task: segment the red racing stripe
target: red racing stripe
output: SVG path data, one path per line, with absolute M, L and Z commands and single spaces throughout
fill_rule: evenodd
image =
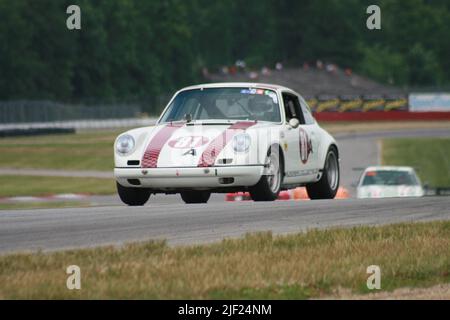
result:
M 208 146 L 201 155 L 198 166 L 201 167 L 206 167 L 213 166 L 215 162 L 217 157 L 223 149 L 237 133 L 250 127 L 256 124 L 256 122 L 237 122 L 228 128 L 221 134 L 216 137 Z
M 166 143 L 170 138 L 175 131 L 184 125 L 184 123 L 177 123 L 173 124 L 171 123 L 159 130 L 155 135 L 150 141 L 145 152 L 141 161 L 141 168 L 156 168 L 158 160 L 161 150 Z

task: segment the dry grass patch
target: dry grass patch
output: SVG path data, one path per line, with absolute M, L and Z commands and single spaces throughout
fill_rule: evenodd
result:
M 331 296 L 321 298 L 321 299 L 332 300 L 338 299 L 343 300 L 450 300 L 450 284 L 443 284 L 425 288 L 404 288 L 396 289 L 390 292 L 385 291 L 383 292 L 376 292 L 368 294 L 356 294 L 347 289 L 340 288 Z
M 111 247 L 48 253 L 7 255 L 0 257 L 0 298 L 89 298 L 141 298 L 164 299 L 248 298 L 299 299 L 331 295 L 336 288 L 347 288 L 356 293 L 367 293 L 366 282 L 367 278 L 366 269 L 369 265 L 380 265 L 382 273 L 382 290 L 387 291 L 406 286 L 417 287 L 450 282 L 450 222 L 430 222 L 432 223 L 402 224 L 378 227 L 360 227 L 349 229 L 315 230 L 295 235 L 273 237 L 270 233 L 251 234 L 242 239 L 226 240 L 216 244 L 182 247 L 169 247 L 163 242 L 134 243 L 120 248 Z M 66 289 L 66 267 L 73 264 L 80 266 L 82 290 L 72 291 Z

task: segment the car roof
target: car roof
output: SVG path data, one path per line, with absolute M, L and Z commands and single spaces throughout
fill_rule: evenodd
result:
M 365 172 L 370 171 L 402 171 L 413 172 L 415 171 L 414 168 L 406 166 L 370 166 L 365 169 Z
M 179 91 L 207 88 L 242 88 L 240 87 L 247 88 L 258 88 L 276 90 L 283 90 L 295 92 L 295 91 L 289 88 L 280 85 L 263 83 L 240 82 L 222 82 L 218 83 L 211 83 L 201 84 L 185 87 Z

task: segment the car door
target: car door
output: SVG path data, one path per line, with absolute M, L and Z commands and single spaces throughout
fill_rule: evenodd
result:
M 323 164 L 319 163 L 319 152 L 321 145 L 320 129 L 317 124 L 313 117 L 309 107 L 304 99 L 299 95 L 299 100 L 304 121 L 304 125 L 302 125 L 300 130 L 303 129 L 306 134 L 306 137 L 300 136 L 302 140 L 299 142 L 309 146 L 302 148 L 303 154 L 302 160 L 306 160 L 307 164 L 307 168 L 313 170 L 318 170 L 322 169 Z
M 290 92 L 282 92 L 284 109 L 286 117 L 286 127 L 284 140 L 285 142 L 284 148 L 285 152 L 285 183 L 298 183 L 308 180 L 305 176 L 308 172 L 311 166 L 310 162 L 308 160 L 311 148 L 309 135 L 309 130 L 305 128 L 305 121 L 298 96 Z M 294 128 L 288 124 L 292 118 L 296 118 L 300 124 L 298 127 Z

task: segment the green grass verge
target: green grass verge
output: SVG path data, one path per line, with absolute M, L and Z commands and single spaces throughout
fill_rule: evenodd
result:
M 90 206 L 90 202 L 80 201 L 61 201 L 49 202 L 28 202 L 20 203 L 22 202 L 16 203 L 0 203 L 0 210 L 9 210 L 30 209 L 42 209 L 53 208 L 86 207 Z
M 388 165 L 402 165 L 415 167 L 423 183 L 427 182 L 434 187 L 446 187 L 450 186 L 450 138 L 415 138 L 413 139 L 395 139 L 383 140 L 382 147 L 383 164 Z
M 88 132 L 65 135 L 59 135 L 28 137 L 4 138 L 0 139 L 0 167 L 21 168 L 52 169 L 81 170 L 113 170 L 113 146 L 116 136 L 121 132 L 126 131 L 126 129 L 119 130 L 111 131 Z
M 11 176 L 0 176 L 0 197 L 27 196 L 40 196 L 52 194 L 73 193 L 79 193 L 96 194 L 100 195 L 105 194 L 114 194 L 116 191 L 115 181 L 112 179 L 84 178 L 64 177 L 22 176 Z
M 347 288 L 356 293 L 368 293 L 366 267 L 377 264 L 381 269 L 381 285 L 383 292 L 406 286 L 418 287 L 450 282 L 450 221 L 425 223 L 401 224 L 378 227 L 359 227 L 348 229 L 316 230 L 293 235 L 273 237 L 270 233 L 251 234 L 242 239 L 223 241 L 215 244 L 181 247 L 169 247 L 163 242 L 153 242 L 129 244 L 123 247 L 108 247 L 48 253 L 0 255 L 0 298 L 7 299 L 80 299 L 128 298 L 173 299 L 238 299 L 242 298 L 257 299 L 301 299 L 328 295 L 338 288 Z M 70 291 L 66 287 L 66 268 L 70 265 L 78 265 L 81 269 L 81 290 Z

